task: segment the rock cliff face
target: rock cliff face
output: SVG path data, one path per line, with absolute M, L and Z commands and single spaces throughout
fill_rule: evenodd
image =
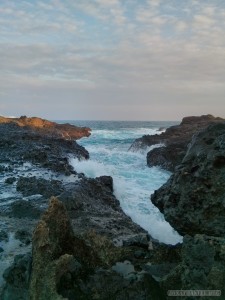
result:
M 224 265 L 225 225 L 225 206 L 224 202 L 225 196 L 225 123 L 212 125 L 195 135 L 193 137 L 186 154 L 181 163 L 177 168 L 166 184 L 165 184 L 151 196 L 151 200 L 160 210 L 164 214 L 165 218 L 180 234 L 184 236 L 184 241 L 182 247 L 182 262 L 175 268 L 162 280 L 161 284 L 165 290 L 170 290 L 172 285 L 175 289 L 196 290 L 218 290 L 222 295 L 217 299 L 225 299 L 225 269 Z M 213 299 L 212 296 L 207 299 Z
M 0 124 L 4 124 L 9 123 L 18 125 L 20 127 L 24 127 L 40 134 L 56 138 L 62 138 L 68 140 L 75 139 L 79 139 L 83 137 L 88 137 L 91 133 L 90 134 L 91 129 L 86 127 L 79 127 L 69 124 L 59 124 L 43 119 L 35 117 L 29 118 L 25 116 L 21 116 L 20 118 L 9 118 L 1 117 L 0 115 Z
M 193 137 L 192 141 L 182 163 L 171 177 L 168 182 L 153 194 L 151 198 L 152 202 L 157 206 L 174 228 L 182 235 L 186 234 L 193 235 L 197 233 L 218 236 L 223 236 L 225 232 L 225 208 L 224 204 L 225 194 L 225 124 L 212 125 L 197 135 Z
M 147 153 L 147 165 L 151 167 L 152 166 L 160 166 L 163 168 L 173 172 L 176 166 L 180 164 L 187 150 L 187 146 L 191 140 L 192 136 L 196 133 L 213 123 L 224 123 L 225 121 L 224 119 L 212 116 L 213 115 L 204 115 L 202 116 L 197 116 L 187 117 L 183 118 L 181 124 L 167 128 L 165 132 L 164 132 L 159 135 L 151 135 L 153 136 L 146 135 L 141 138 L 137 139 L 131 146 L 130 150 L 134 151 L 139 149 L 158 144 L 164 144 L 164 146 L 156 148 Z

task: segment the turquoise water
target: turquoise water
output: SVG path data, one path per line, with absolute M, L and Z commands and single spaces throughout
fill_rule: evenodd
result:
M 163 216 L 154 205 L 150 202 L 150 195 L 164 183 L 165 183 L 171 174 L 168 172 L 157 167 L 148 168 L 146 164 L 146 154 L 149 150 L 148 148 L 143 151 L 135 152 L 128 151 L 129 147 L 135 139 L 145 134 L 152 134 L 159 133 L 158 129 L 161 127 L 167 127 L 176 123 L 174 122 L 133 122 L 101 121 L 68 121 L 72 124 L 80 126 L 87 126 L 92 129 L 92 133 L 90 137 L 79 140 L 78 143 L 84 146 L 90 152 L 90 160 L 86 161 L 79 161 L 73 158 L 71 161 L 76 171 L 82 172 L 89 177 L 95 177 L 103 175 L 109 175 L 113 177 L 114 187 L 114 192 L 119 201 L 124 212 L 145 229 L 155 238 L 162 242 L 166 243 L 175 244 L 181 241 L 181 238 L 165 220 Z

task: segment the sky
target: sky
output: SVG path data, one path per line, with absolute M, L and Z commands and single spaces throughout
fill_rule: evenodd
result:
M 37 116 L 49 119 L 90 120 L 180 120 L 185 116 L 194 115 L 211 114 L 225 118 L 225 0 L 219 0 L 41 0 L 0 0 L 0 115 L 11 116 Z

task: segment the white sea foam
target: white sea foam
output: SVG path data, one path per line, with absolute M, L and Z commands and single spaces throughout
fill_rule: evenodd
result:
M 114 192 L 119 201 L 124 212 L 145 229 L 155 238 L 166 243 L 175 244 L 183 239 L 174 230 L 155 206 L 150 202 L 150 194 L 160 187 L 169 178 L 170 173 L 159 168 L 148 168 L 146 164 L 146 155 L 149 150 L 162 145 L 155 145 L 138 152 L 133 152 L 127 151 L 134 139 L 146 134 L 152 134 L 159 133 L 156 128 L 147 128 L 143 127 L 133 128 L 123 128 L 107 129 L 107 127 L 96 130 L 92 130 L 92 135 L 87 139 L 80 140 L 80 143 L 90 152 L 90 160 L 86 161 L 79 161 L 76 159 L 72 159 L 71 162 L 77 172 L 81 172 L 90 177 L 95 177 L 103 175 L 109 175 L 113 177 L 114 187 Z
M 109 175 L 114 173 L 113 168 L 114 167 L 103 165 L 105 164 L 95 161 L 89 160 L 85 160 L 79 161 L 79 160 L 75 158 L 71 158 L 70 162 L 71 164 L 78 173 L 83 173 L 88 177 L 93 178 L 105 175 Z

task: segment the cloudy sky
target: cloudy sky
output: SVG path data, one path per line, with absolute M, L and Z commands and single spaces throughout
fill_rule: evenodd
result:
M 41 0 L 0 0 L 0 115 L 29 116 L 39 116 L 52 119 L 133 120 L 178 120 L 187 115 L 213 114 L 217 116 L 225 117 L 225 0 L 219 0 Z

